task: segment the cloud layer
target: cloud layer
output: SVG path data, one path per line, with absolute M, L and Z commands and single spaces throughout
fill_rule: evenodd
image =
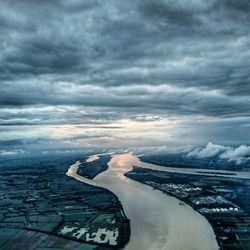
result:
M 250 122 L 250 38 L 249 17 L 250 5 L 249 1 L 217 0 L 206 1 L 190 0 L 180 1 L 154 0 L 136 1 L 66 0 L 44 1 L 22 0 L 0 1 L 0 125 L 7 126 L 47 125 L 82 124 L 93 126 L 102 124 L 110 126 L 124 119 L 146 123 L 152 120 L 163 120 L 166 124 L 174 120 L 177 124 L 175 133 L 172 126 L 163 138 L 161 132 L 159 144 L 175 139 L 179 144 L 179 138 L 184 138 L 183 144 L 190 143 L 196 131 L 196 144 L 202 144 L 208 141 L 233 144 L 246 143 L 250 140 L 249 130 Z M 105 136 L 114 138 L 116 133 L 111 133 Z
M 230 162 L 235 162 L 236 164 L 240 164 L 250 160 L 250 146 L 242 145 L 238 147 L 234 147 L 224 146 L 213 144 L 210 142 L 203 148 L 196 148 L 187 154 L 187 157 L 200 158 L 206 158 L 218 156 L 222 159 L 228 160 Z

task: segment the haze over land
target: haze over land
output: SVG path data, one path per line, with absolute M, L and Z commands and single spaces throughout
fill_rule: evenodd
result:
M 194 147 L 206 147 L 208 142 L 230 148 L 224 156 L 229 160 L 242 158 L 242 154 L 234 149 L 250 142 L 250 91 L 249 80 L 250 59 L 249 39 L 250 4 L 248 0 L 176 1 L 105 1 L 81 0 L 62 1 L 0 0 L 0 79 L 1 83 L 0 98 L 0 155 L 21 154 L 36 151 L 46 153 L 54 149 L 67 153 L 78 148 L 90 150 L 108 148 L 164 148 L 186 153 L 193 152 Z M 242 146 L 244 156 L 249 158 L 249 147 Z M 205 153 L 201 149 L 195 152 L 199 158 Z

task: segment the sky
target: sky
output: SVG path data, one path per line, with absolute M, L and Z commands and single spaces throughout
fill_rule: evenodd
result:
M 176 0 L 128 0 L 124 1 L 110 0 L 45 0 L 41 1 L 29 0 L 0 0 L 0 150 L 1 154 L 20 153 L 30 150 L 48 150 L 58 148 L 113 148 L 188 147 L 206 145 L 210 142 L 220 145 L 240 145 L 249 144 L 250 138 L 250 12 L 250 2 L 246 0 L 184 0 L 180 1 Z

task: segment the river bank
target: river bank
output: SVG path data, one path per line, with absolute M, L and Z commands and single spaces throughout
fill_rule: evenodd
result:
M 125 177 L 124 173 L 131 171 L 133 166 L 140 161 L 138 158 L 130 153 L 123 153 L 125 154 L 113 155 L 111 160 L 108 164 L 109 166 L 108 170 L 100 174 L 93 180 L 89 180 L 83 177 L 79 176 L 76 172 L 80 162 L 73 164 L 68 170 L 67 175 L 86 183 L 106 188 L 118 196 L 123 206 L 126 216 L 131 220 L 131 238 L 125 249 L 153 249 L 200 250 L 213 250 L 218 249 L 215 235 L 212 228 L 205 218 L 188 205 L 181 206 L 179 200 L 173 197 L 167 196 L 158 190 L 154 190 L 150 187 Z

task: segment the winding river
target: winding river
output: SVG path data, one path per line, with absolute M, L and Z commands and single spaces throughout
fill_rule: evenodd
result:
M 132 166 L 139 166 L 163 171 L 167 171 L 168 168 L 142 162 L 139 158 L 131 153 L 127 152 L 122 154 L 114 154 L 108 164 L 109 166 L 108 170 L 96 176 L 94 180 L 90 180 L 81 176 L 76 173 L 80 163 L 79 161 L 70 166 L 66 174 L 82 182 L 108 189 L 118 196 L 123 206 L 126 216 L 131 220 L 131 235 L 130 240 L 124 249 L 133 250 L 139 250 L 143 249 L 156 250 L 164 249 L 175 250 L 216 250 L 218 247 L 213 229 L 206 219 L 188 205 L 181 206 L 179 200 L 173 197 L 165 195 L 161 191 L 155 190 L 148 186 L 132 180 L 124 176 L 124 173 L 132 170 Z M 87 158 L 88 162 L 98 159 L 98 154 Z

